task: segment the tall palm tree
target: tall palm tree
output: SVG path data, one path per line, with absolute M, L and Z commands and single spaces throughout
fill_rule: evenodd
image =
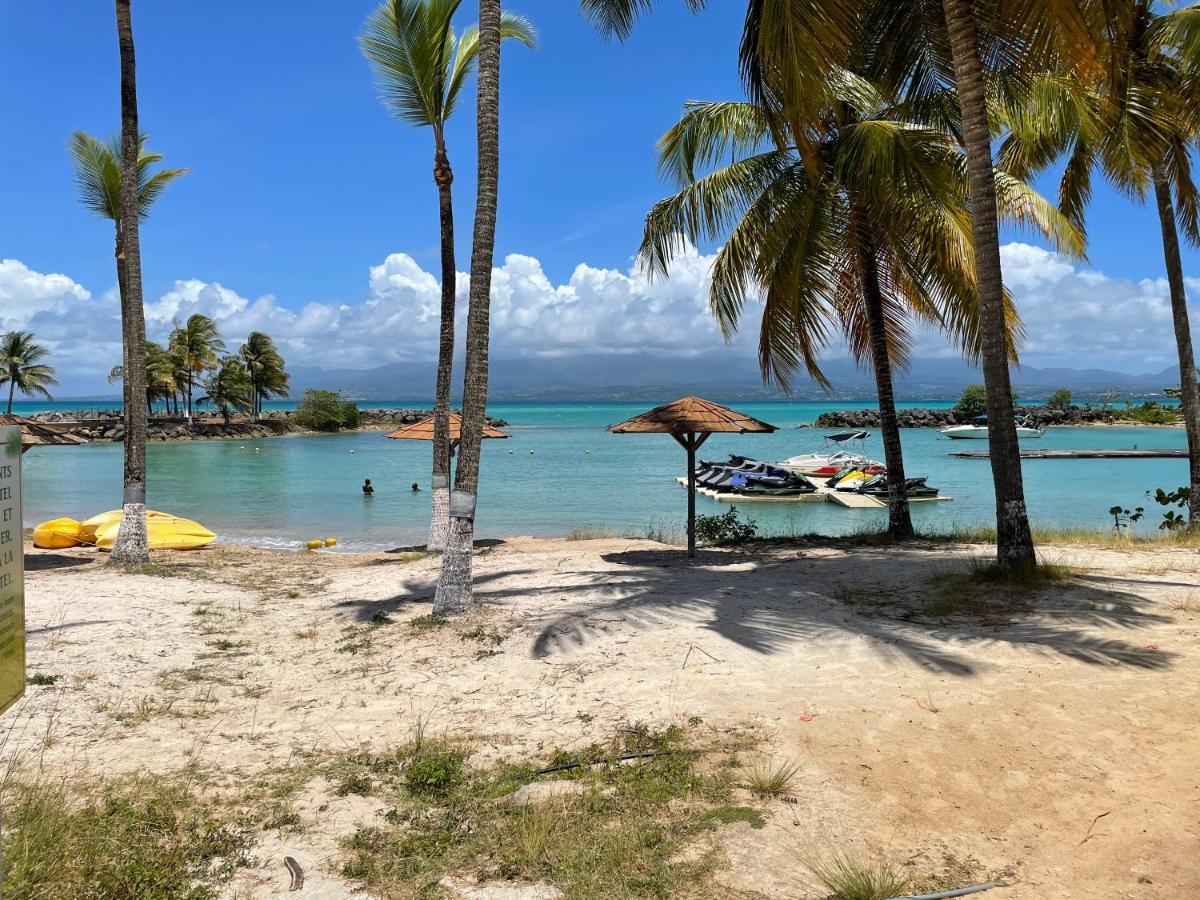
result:
M 187 372 L 185 385 L 186 413 L 188 424 L 193 422 L 193 393 L 197 375 L 218 367 L 220 355 L 224 353 L 226 348 L 215 323 L 210 317 L 194 312 L 183 325 L 177 323 L 169 339 L 169 348 L 177 354 Z
M 269 397 L 287 397 L 289 389 L 289 377 L 286 371 L 284 360 L 273 340 L 267 334 L 256 331 L 250 333 L 239 351 L 239 355 L 246 369 L 251 389 L 251 405 L 250 410 L 253 421 L 257 421 L 262 411 L 262 401 Z
M 454 349 L 456 277 L 452 191 L 453 173 L 447 149 L 445 127 L 456 106 L 466 79 L 474 67 L 479 53 L 478 29 L 472 26 L 456 37 L 452 23 L 462 0 L 387 0 L 369 16 L 359 43 L 372 67 L 386 107 L 400 120 L 432 131 L 434 146 L 433 179 L 439 194 L 441 258 L 441 301 L 439 345 L 435 397 L 430 530 L 426 547 L 437 552 L 444 548 L 449 523 L 450 464 L 449 411 Z M 501 38 L 514 38 L 533 48 L 537 40 L 530 22 L 519 16 L 504 12 L 501 21 Z
M 15 390 L 28 397 L 39 396 L 48 400 L 52 399 L 47 387 L 57 384 L 54 369 L 41 362 L 49 355 L 48 349 L 36 343 L 32 332 L 12 331 L 0 336 L 0 387 L 8 383 L 7 414 L 11 416 Z
M 477 118 L 477 195 L 472 251 L 460 448 L 449 512 L 450 522 L 434 604 L 435 615 L 450 615 L 466 611 L 472 605 L 472 556 L 481 444 L 485 421 L 487 397 L 491 283 L 497 209 L 500 155 L 499 131 L 502 13 L 500 0 L 479 0 L 479 37 Z
M 1159 217 L 1181 379 L 1180 397 L 1189 450 L 1189 527 L 1200 528 L 1200 396 L 1179 244 L 1179 231 L 1194 245 L 1200 243 L 1200 195 L 1191 175 L 1191 154 L 1200 132 L 1200 44 L 1188 44 L 1186 25 L 1200 22 L 1200 5 L 1160 15 L 1149 0 L 1113 0 L 1099 30 L 1100 77 L 1084 80 L 1067 73 L 1051 74 L 1037 81 L 1033 100 L 1003 117 L 1011 130 L 1000 150 L 1002 161 L 1031 173 L 1065 157 L 1066 162 L 1060 184 L 1060 205 L 1083 227 L 1093 172 L 1099 170 L 1123 193 L 1144 203 L 1152 191 Z
M 250 377 L 242 358 L 231 355 L 222 358 L 216 368 L 204 383 L 207 395 L 198 402 L 211 404 L 222 416 L 225 424 L 229 424 L 231 414 L 235 411 L 244 412 L 252 409 L 252 387 Z
M 913 319 L 941 326 L 973 359 L 979 356 L 980 337 L 963 160 L 952 132 L 921 123 L 920 109 L 893 101 L 866 80 L 843 70 L 829 79 L 829 102 L 820 120 L 809 125 L 800 139 L 774 131 L 763 109 L 751 103 L 690 103 L 683 118 L 660 142 L 660 169 L 683 186 L 679 194 L 659 202 L 649 214 L 640 256 L 653 274 L 665 274 L 684 238 L 724 241 L 713 267 L 711 307 L 727 338 L 737 330 L 749 288 L 757 288 L 765 300 L 760 333 L 760 361 L 765 379 L 786 386 L 801 365 L 822 384 L 818 354 L 835 328 L 841 328 L 859 362 L 870 361 L 876 379 L 889 489 L 889 533 L 902 538 L 913 536 L 891 372 L 906 363 Z M 1082 239 L 1050 204 L 1018 180 L 999 175 L 1005 210 L 1011 220 L 1046 232 L 1070 252 L 1079 253 Z M 1013 359 L 1020 330 L 1014 307 L 1007 303 L 1006 344 Z M 705 175 L 697 171 L 725 160 L 732 160 Z M 811 155 L 800 152 L 801 139 Z

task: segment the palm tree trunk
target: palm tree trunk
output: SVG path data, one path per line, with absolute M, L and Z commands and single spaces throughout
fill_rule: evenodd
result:
M 190 370 L 187 381 L 186 402 L 186 419 L 189 426 L 193 425 L 193 377 Z
M 452 196 L 453 172 L 448 159 L 443 136 L 440 131 L 435 134 L 436 147 L 434 177 L 439 194 L 441 257 L 441 297 L 439 351 L 436 376 L 431 494 L 431 518 L 427 547 L 431 551 L 443 551 L 449 529 L 450 463 L 449 408 L 454 350 L 456 293 L 456 269 Z
M 1174 328 L 1178 351 L 1181 382 L 1181 403 L 1189 452 L 1189 528 L 1200 528 L 1200 384 L 1198 380 L 1187 306 L 1187 299 L 1178 238 L 1176 215 L 1174 211 L 1170 185 L 1163 170 L 1157 167 L 1153 173 L 1157 206 L 1161 225 Z
M 7 411 L 7 415 L 11 416 L 13 407 L 15 388 L 15 379 L 10 379 L 9 383 L 10 385 L 8 394 Z
M 996 202 L 991 141 L 984 90 L 984 74 L 978 48 L 978 34 L 971 0 L 942 0 L 948 28 L 965 137 L 977 284 L 979 293 L 982 360 L 989 428 L 989 452 L 995 492 L 997 527 L 997 561 L 1002 569 L 1011 570 L 1034 565 L 1036 557 L 1024 496 L 1020 456 L 1010 380 Z
M 900 432 L 894 397 L 891 363 L 883 307 L 883 297 L 879 279 L 877 245 L 858 202 L 854 201 L 852 216 L 856 226 L 854 230 L 859 255 L 863 294 L 880 412 L 880 429 L 884 450 L 888 491 L 888 533 L 895 538 L 904 539 L 912 538 L 915 534 L 905 485 L 906 481 Z
M 487 402 L 491 281 L 499 179 L 499 128 L 501 0 L 479 0 L 477 135 L 477 199 L 472 253 L 461 436 L 454 489 L 450 499 L 450 524 L 434 606 L 435 615 L 448 615 L 465 611 L 472 605 L 472 554 L 481 444 Z
M 146 483 L 147 415 L 142 403 L 146 390 L 145 322 L 144 318 L 140 248 L 137 164 L 139 141 L 135 52 L 129 0 L 114 0 L 120 56 L 122 158 L 120 183 L 121 211 L 120 221 L 121 251 L 117 262 L 119 279 L 125 282 L 121 297 L 123 353 L 124 465 L 123 515 L 109 562 L 124 565 L 141 565 L 149 562 L 145 509 Z

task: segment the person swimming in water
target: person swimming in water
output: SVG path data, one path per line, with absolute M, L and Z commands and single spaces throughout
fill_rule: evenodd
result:
M 419 484 L 414 482 L 411 487 L 412 492 L 419 492 L 420 490 Z
M 373 495 L 374 489 L 370 480 L 371 479 L 366 479 L 362 487 L 362 491 L 365 496 Z

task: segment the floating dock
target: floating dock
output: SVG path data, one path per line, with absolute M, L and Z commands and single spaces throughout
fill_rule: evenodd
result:
M 1149 459 L 1188 458 L 1187 449 L 1050 449 L 1028 450 L 1021 449 L 1020 454 L 1021 459 Z M 990 456 L 989 451 L 950 451 L 948 455 L 959 458 L 986 459 Z
M 782 496 L 762 495 L 745 495 L 729 492 L 719 492 L 698 485 L 695 493 L 719 502 L 733 504 L 756 503 L 833 503 L 848 508 L 870 509 L 887 507 L 887 503 L 872 496 L 850 492 L 840 492 L 828 487 L 818 487 L 815 492 Z M 952 497 L 939 496 L 909 498 L 909 502 L 951 501 Z M 682 476 L 675 479 L 682 487 L 687 487 L 687 478 Z

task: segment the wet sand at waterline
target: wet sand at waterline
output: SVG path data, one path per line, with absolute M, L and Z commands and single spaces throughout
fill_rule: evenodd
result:
M 34 688 L 4 717 L 4 764 L 17 759 L 77 778 L 135 771 L 208 773 L 196 782 L 215 790 L 252 781 L 318 749 L 382 751 L 409 740 L 415 726 L 471 742 L 474 765 L 586 746 L 631 723 L 749 730 L 765 752 L 800 765 L 787 798 L 763 802 L 768 826 L 725 825 L 707 837 L 722 855 L 720 880 L 731 896 L 822 897 L 802 860 L 845 848 L 933 869 L 951 860 L 980 879 L 1000 876 L 1014 885 L 980 895 L 989 898 L 1178 898 L 1200 895 L 1200 640 L 1200 558 L 1193 549 L 1043 548 L 1048 560 L 1074 568 L 1066 583 L 977 602 L 949 602 L 943 577 L 989 552 L 983 547 L 882 548 L 803 544 L 702 551 L 692 565 L 677 548 L 640 540 L 548 541 L 516 538 L 481 552 L 475 567 L 481 611 L 460 624 L 421 630 L 411 623 L 430 612 L 437 561 L 398 554 L 301 555 L 222 546 L 190 554 L 160 554 L 146 574 L 117 575 L 91 551 L 27 551 L 28 672 L 59 675 L 57 684 Z M 318 780 L 295 788 L 301 832 L 265 835 L 228 895 L 270 898 L 287 892 L 286 854 L 306 869 L 305 897 L 366 896 L 341 876 L 339 840 L 382 816 L 383 805 L 367 797 L 342 796 Z

